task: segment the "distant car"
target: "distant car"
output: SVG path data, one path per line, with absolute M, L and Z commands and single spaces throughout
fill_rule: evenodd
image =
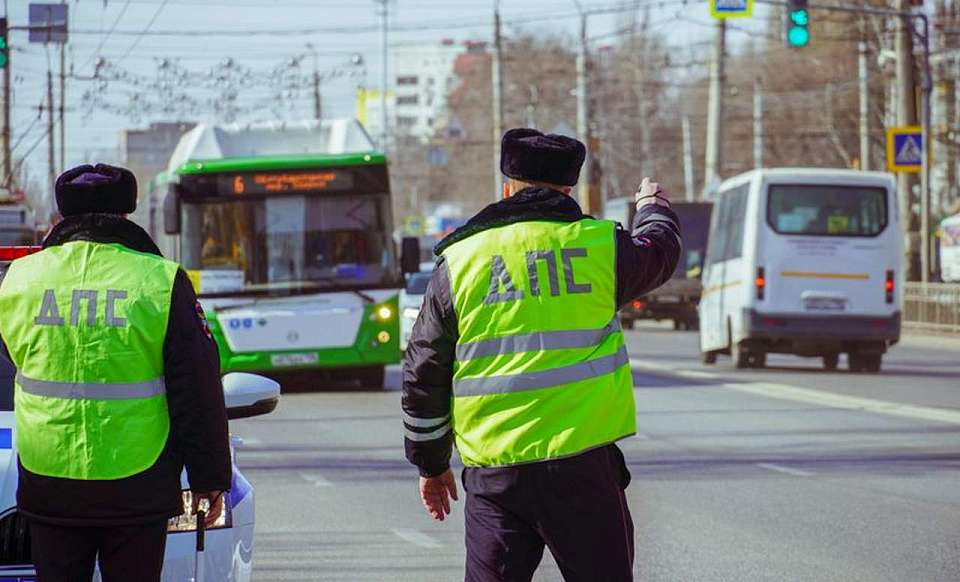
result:
M 18 474 L 13 405 L 15 368 L 4 358 L 0 357 L 0 581 L 34 582 L 36 574 L 32 564 L 29 525 L 26 519 L 18 513 L 16 506 Z M 238 469 L 235 448 L 241 441 L 236 437 L 231 437 L 232 481 L 229 493 L 225 498 L 225 510 L 219 521 L 206 532 L 204 559 L 207 580 L 242 582 L 251 581 L 255 511 L 254 490 Z M 234 373 L 225 375 L 223 382 L 228 416 L 231 420 L 267 414 L 274 410 L 280 399 L 280 386 L 272 380 L 252 374 Z M 185 514 L 169 521 L 162 580 L 166 582 L 192 580 L 195 572 L 196 518 Z M 0 272 L 4 271 L 10 259 L 27 253 L 27 248 L 14 252 L 0 249 Z M 185 472 L 181 476 L 185 509 L 191 502 Z M 99 573 L 95 573 L 93 581 L 100 582 Z
M 406 350 L 412 330 L 418 316 L 423 303 L 424 297 L 432 272 L 421 271 L 410 275 L 407 280 L 406 286 L 401 292 L 399 297 L 400 321 L 400 350 Z

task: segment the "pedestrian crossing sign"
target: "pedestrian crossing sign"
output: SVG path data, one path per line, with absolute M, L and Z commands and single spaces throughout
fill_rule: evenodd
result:
M 711 15 L 716 19 L 720 19 L 750 17 L 752 14 L 753 4 L 753 0 L 710 0 L 710 7 Z
M 892 172 L 919 173 L 922 169 L 924 146 L 922 128 L 915 126 L 887 128 L 887 169 Z

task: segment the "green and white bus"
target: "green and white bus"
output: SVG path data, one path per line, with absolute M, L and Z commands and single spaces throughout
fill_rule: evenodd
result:
M 223 372 L 245 371 L 267 373 L 294 370 L 311 370 L 356 378 L 366 387 L 382 387 L 385 366 L 399 361 L 398 291 L 402 284 L 401 262 L 395 247 L 387 161 L 355 120 L 236 126 L 199 126 L 184 135 L 170 160 L 168 171 L 153 180 L 146 221 L 165 255 L 183 264 L 201 299 L 211 331 L 219 345 Z

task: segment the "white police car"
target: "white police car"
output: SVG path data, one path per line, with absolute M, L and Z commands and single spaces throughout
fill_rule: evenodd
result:
M 16 510 L 16 495 L 18 476 L 13 407 L 13 380 L 15 371 L 9 362 L 0 357 L 0 582 L 36 582 L 35 573 L 31 563 L 31 549 L 27 522 Z M 225 510 L 215 525 L 207 528 L 203 558 L 205 579 L 209 581 L 248 582 L 251 578 L 255 513 L 253 488 L 238 469 L 235 449 L 240 439 L 231 437 L 232 475 L 231 489 L 225 500 Z M 228 417 L 232 420 L 270 413 L 278 405 L 281 386 L 272 380 L 252 374 L 231 373 L 225 376 L 223 380 Z M 196 565 L 196 518 L 186 513 L 169 523 L 162 578 L 164 582 L 194 581 Z M 185 507 L 189 507 L 190 502 L 185 473 L 182 477 Z M 2 276 L 4 254 L 0 248 L 0 279 Z M 99 581 L 99 574 L 95 573 L 94 582 Z

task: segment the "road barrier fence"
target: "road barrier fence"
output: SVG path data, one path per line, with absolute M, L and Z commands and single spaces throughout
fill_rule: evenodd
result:
M 923 283 L 911 282 L 904 285 L 904 305 L 903 320 L 905 329 L 947 333 L 960 333 L 960 284 L 936 283 Z

